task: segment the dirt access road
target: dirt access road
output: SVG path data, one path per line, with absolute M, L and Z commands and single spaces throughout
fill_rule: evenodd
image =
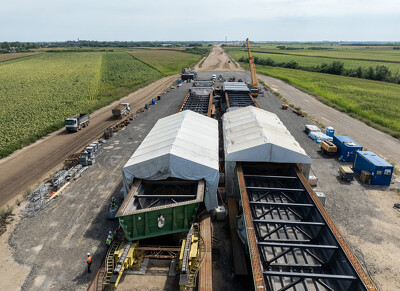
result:
M 280 93 L 286 100 L 296 106 L 300 106 L 302 110 L 326 126 L 333 126 L 338 134 L 343 135 L 347 135 L 360 144 L 366 149 L 372 151 L 385 158 L 400 167 L 400 141 L 385 133 L 371 127 L 358 120 L 351 117 L 320 102 L 312 96 L 301 91 L 287 84 L 280 80 L 270 77 L 262 75 L 257 75 L 258 78 L 263 81 L 273 90 Z
M 195 70 L 200 71 L 229 71 L 242 70 L 242 68 L 228 56 L 220 45 L 215 45 L 209 55 L 198 64 L 195 66 Z M 203 64 L 202 65 L 200 69 L 199 64 L 204 60 Z
M 45 137 L 29 146 L 17 151 L 8 157 L 0 160 L 0 207 L 7 205 L 12 205 L 15 199 L 21 195 L 25 189 L 32 188 L 39 182 L 45 179 L 54 171 L 59 168 L 67 156 L 82 149 L 82 148 L 101 135 L 104 130 L 116 122 L 112 117 L 111 110 L 116 105 L 121 102 L 129 102 L 133 113 L 142 107 L 153 98 L 167 90 L 179 75 L 173 75 L 161 79 L 105 107 L 94 112 L 91 116 L 89 127 L 85 128 L 78 132 L 67 134 L 63 128 Z
M 55 132 L 1 160 L 0 162 L 0 207 L 11 204 L 28 188 L 32 188 L 40 181 L 44 180 L 54 171 L 59 168 L 66 157 L 70 154 L 78 151 L 102 134 L 103 130 L 112 125 L 115 121 L 111 115 L 111 109 L 120 102 L 127 102 L 131 103 L 132 113 L 141 108 L 152 98 L 167 90 L 178 75 L 173 75 L 159 80 L 103 108 L 98 110 L 91 115 L 90 125 L 79 132 L 70 134 L 66 134 L 64 129 Z M 242 69 L 228 57 L 220 45 L 216 45 L 203 63 L 202 68 L 198 68 L 199 64 L 196 65 L 197 70 L 201 71 L 212 70 L 217 70 L 221 71 Z

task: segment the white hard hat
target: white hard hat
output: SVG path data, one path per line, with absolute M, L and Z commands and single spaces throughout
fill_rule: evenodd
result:
M 113 231 L 109 231 L 109 234 L 113 233 L 111 232 Z
M 87 253 L 87 256 L 90 256 L 90 253 Z

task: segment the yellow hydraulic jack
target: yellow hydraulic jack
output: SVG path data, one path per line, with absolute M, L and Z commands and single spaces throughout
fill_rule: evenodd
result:
M 106 259 L 106 264 L 103 285 L 109 285 L 113 287 L 117 286 L 122 275 L 125 269 L 132 269 L 138 267 L 140 262 L 135 249 L 139 245 L 138 241 L 130 242 L 124 240 L 120 242 L 115 241 L 110 247 Z
M 181 290 L 186 290 L 189 288 L 194 288 L 196 285 L 196 279 L 200 268 L 204 258 L 205 252 L 205 244 L 200 234 L 199 223 L 193 223 L 192 227 L 188 233 L 186 240 L 183 240 L 182 243 L 178 267 L 180 271 L 180 277 L 179 284 Z

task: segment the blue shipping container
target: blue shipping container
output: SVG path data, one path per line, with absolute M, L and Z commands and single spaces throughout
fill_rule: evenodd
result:
M 355 158 L 353 164 L 353 171 L 360 173 L 364 170 L 370 172 L 372 176 L 371 177 L 371 185 L 390 185 L 394 167 L 383 159 L 374 153 L 370 151 L 359 151 L 355 153 Z
M 345 161 L 349 162 L 349 161 L 353 162 L 356 151 L 360 151 L 363 149 L 362 146 L 357 143 L 347 136 L 341 136 L 335 135 L 333 138 L 333 142 L 337 147 L 339 156 L 341 157 L 339 161 Z

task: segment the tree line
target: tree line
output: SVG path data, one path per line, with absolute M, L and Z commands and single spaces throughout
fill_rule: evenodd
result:
M 0 46 L 1 50 L 2 53 L 6 53 L 14 51 L 17 52 L 25 52 L 29 51 L 29 49 L 39 48 L 39 44 L 26 42 L 17 42 L 19 41 L 14 42 L 10 42 L 4 41 L 5 42 L 0 42 Z
M 265 59 L 258 57 L 254 57 L 255 64 L 286 68 L 302 70 L 306 71 L 324 73 L 343 76 L 360 78 L 381 81 L 389 82 L 393 83 L 400 84 L 400 78 L 399 71 L 393 74 L 391 70 L 385 65 L 370 66 L 367 67 L 359 66 L 356 68 L 345 68 L 343 62 L 339 61 L 335 61 L 331 63 L 323 63 L 316 66 L 307 67 L 305 66 L 300 66 L 298 62 L 291 60 L 288 62 L 277 62 L 270 58 Z M 248 64 L 249 60 L 243 56 L 239 60 L 239 62 L 244 62 Z

